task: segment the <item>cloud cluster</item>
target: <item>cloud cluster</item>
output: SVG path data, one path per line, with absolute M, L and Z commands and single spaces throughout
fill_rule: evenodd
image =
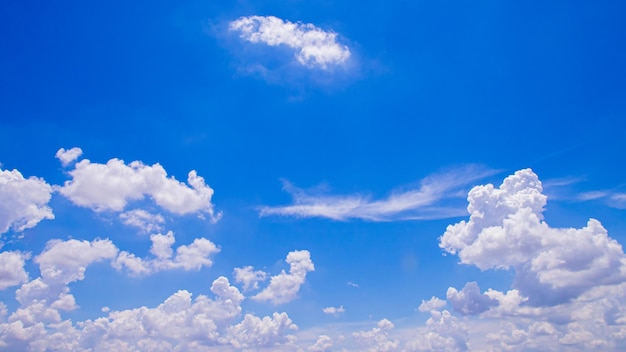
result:
M 421 219 L 434 219 L 456 217 L 464 215 L 465 211 L 462 207 L 446 206 L 440 205 L 443 200 L 458 199 L 464 187 L 473 182 L 494 174 L 495 170 L 488 170 L 475 165 L 469 166 L 431 175 L 421 180 L 420 187 L 393 193 L 385 199 L 375 200 L 363 195 L 330 195 L 309 193 L 292 185 L 288 182 L 284 182 L 283 189 L 292 195 L 295 204 L 286 206 L 265 206 L 260 208 L 260 216 L 268 216 L 319 217 L 343 221 L 351 219 L 361 219 L 371 221 L 383 221 Z
M 210 202 L 214 192 L 194 170 L 189 171 L 187 185 L 172 177 L 168 177 L 164 168 L 158 164 L 148 166 L 136 160 L 128 164 L 118 159 L 111 159 L 106 164 L 92 163 L 88 159 L 83 159 L 76 164 L 74 169 L 68 172 L 72 178 L 57 190 L 77 205 L 87 207 L 97 211 L 123 211 L 129 201 L 137 201 L 149 197 L 160 207 L 172 213 L 180 215 L 195 213 L 203 213 L 215 220 L 219 219 L 219 214 L 214 214 L 214 205 Z
M 54 351 L 58 350 L 87 351 L 206 351 L 218 349 L 227 351 L 240 350 L 244 348 L 254 349 L 292 343 L 293 338 L 288 333 L 297 328 L 285 313 L 278 313 L 261 318 L 247 313 L 241 322 L 235 322 L 241 313 L 241 304 L 245 297 L 222 276 L 213 281 L 211 291 L 216 297 L 212 299 L 204 295 L 200 295 L 193 300 L 190 292 L 183 290 L 174 293 L 161 304 L 154 308 L 143 307 L 120 311 L 110 311 L 107 316 L 74 324 L 68 320 L 61 320 L 60 316 L 54 308 L 37 303 L 19 309 L 0 324 L 0 348 L 10 350 Z
M 17 170 L 8 171 L 0 169 L 0 234 L 5 233 L 11 228 L 16 231 L 21 231 L 35 226 L 41 221 L 45 219 L 54 219 L 52 209 L 47 205 L 50 200 L 53 191 L 51 186 L 42 179 L 34 177 L 24 178 L 22 174 Z
M 506 178 L 498 188 L 490 184 L 473 188 L 468 196 L 470 218 L 448 227 L 440 240 L 440 247 L 449 253 L 457 255 L 463 264 L 476 266 L 482 270 L 514 270 L 513 288 L 505 293 L 491 289 L 481 292 L 477 282 L 467 283 L 461 291 L 451 287 L 447 291 L 447 300 L 455 311 L 463 315 L 480 316 L 480 321 L 472 323 L 475 328 L 491 331 L 487 334 L 476 335 L 472 345 L 492 349 L 514 350 L 615 349 L 626 343 L 626 319 L 622 318 L 626 312 L 626 257 L 621 244 L 609 237 L 605 228 L 596 219 L 590 219 L 584 228 L 552 228 L 543 219 L 543 211 L 547 200 L 537 175 L 528 168 Z
M 305 250 L 291 251 L 287 256 L 286 261 L 290 266 L 289 273 L 286 273 L 283 269 L 279 275 L 271 277 L 270 284 L 252 298 L 253 300 L 270 302 L 276 305 L 289 302 L 296 298 L 298 292 L 305 281 L 307 273 L 315 270 L 314 265 L 310 257 L 309 251 Z
M 284 46 L 293 50 L 298 63 L 304 66 L 324 69 L 345 63 L 350 57 L 351 53 L 347 46 L 337 43 L 337 33 L 325 31 L 311 24 L 294 23 L 272 16 L 249 16 L 240 18 L 229 23 L 229 30 L 237 32 L 242 39 L 255 44 L 260 43 L 270 46 Z
M 203 238 L 197 238 L 189 245 L 182 245 L 177 248 L 174 256 L 174 250 L 172 249 L 175 239 L 173 232 L 169 231 L 165 235 L 159 234 L 154 234 L 149 237 L 152 242 L 150 253 L 155 257 L 148 259 L 144 259 L 137 257 L 133 254 L 122 250 L 112 263 L 113 267 L 119 270 L 126 268 L 132 275 L 146 275 L 165 270 L 177 269 L 192 270 L 198 270 L 204 267 L 209 267 L 213 265 L 212 256 L 220 251 L 216 245 L 207 239 Z

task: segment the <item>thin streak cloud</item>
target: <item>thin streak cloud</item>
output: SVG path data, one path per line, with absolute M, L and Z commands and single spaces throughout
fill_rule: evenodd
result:
M 488 169 L 475 165 L 470 165 L 465 167 L 453 169 L 448 171 L 431 175 L 421 180 L 419 187 L 391 193 L 388 197 L 381 199 L 373 199 L 369 196 L 360 194 L 348 195 L 338 195 L 318 194 L 301 189 L 287 181 L 283 181 L 283 190 L 291 194 L 294 204 L 282 206 L 264 206 L 259 209 L 260 216 L 284 216 L 300 218 L 325 218 L 341 221 L 357 219 L 373 221 L 416 220 L 441 219 L 466 215 L 466 208 L 462 205 L 457 206 L 445 204 L 447 200 L 463 198 L 463 189 L 473 182 L 495 174 L 497 170 Z

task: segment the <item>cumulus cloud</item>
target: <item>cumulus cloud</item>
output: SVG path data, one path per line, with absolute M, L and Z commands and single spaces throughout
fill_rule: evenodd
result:
M 21 284 L 28 280 L 28 274 L 24 268 L 25 260 L 29 258 L 29 255 L 13 251 L 0 252 L 0 290 L 3 290 L 9 287 Z
M 295 299 L 300 288 L 304 283 L 308 272 L 315 270 L 314 265 L 310 258 L 310 253 L 306 250 L 301 250 L 289 252 L 285 261 L 291 266 L 288 274 L 284 270 L 279 274 L 272 277 L 269 285 L 256 295 L 252 297 L 253 300 L 262 301 L 268 301 L 276 305 L 286 303 Z
M 285 313 L 275 313 L 271 316 L 261 318 L 247 314 L 241 322 L 237 323 L 244 297 L 225 277 L 220 277 L 213 281 L 211 291 L 216 298 L 200 295 L 192 300 L 192 294 L 184 289 L 173 294 L 155 308 L 142 307 L 119 311 L 109 311 L 107 316 L 74 324 L 69 320 L 62 320 L 56 310 L 38 302 L 24 308 L 20 308 L 0 324 L 0 348 L 8 350 L 52 350 L 97 351 L 119 350 L 128 351 L 163 351 L 232 350 L 268 348 L 290 344 L 294 338 L 289 332 L 297 328 Z
M 156 232 L 162 230 L 162 224 L 164 224 L 165 220 L 162 215 L 158 214 L 152 214 L 142 209 L 136 209 L 119 214 L 119 216 L 123 223 L 129 226 L 137 228 L 142 232 L 147 233 Z
M 242 268 L 235 268 L 233 274 L 237 283 L 242 283 L 244 291 L 255 290 L 259 288 L 259 282 L 265 281 L 267 278 L 267 273 L 260 271 L 255 271 L 252 266 L 247 266 Z
M 42 179 L 35 177 L 24 178 L 18 170 L 9 171 L 0 169 L 0 234 L 7 232 L 11 228 L 16 231 L 21 231 L 35 226 L 41 221 L 45 219 L 54 219 L 52 209 L 47 205 L 51 198 L 52 187 Z
M 547 199 L 537 175 L 528 168 L 506 178 L 500 186 L 487 185 L 474 187 L 468 194 L 470 219 L 450 226 L 440 239 L 440 247 L 450 253 L 458 256 L 462 264 L 473 265 L 483 270 L 510 270 L 514 271 L 513 288 L 505 293 L 491 289 L 481 293 L 477 283 L 469 281 L 461 291 L 450 287 L 446 299 L 459 314 L 479 316 L 464 328 L 466 338 L 456 337 L 457 347 L 469 346 L 464 342 L 470 336 L 472 349 L 491 350 L 595 350 L 599 349 L 618 350 L 624 347 L 626 342 L 626 277 L 626 257 L 620 244 L 610 237 L 598 220 L 590 219 L 583 228 L 553 228 L 542 218 Z M 415 340 L 406 346 L 408 350 L 432 350 L 438 348 Z M 444 329 L 439 334 L 441 338 L 455 337 L 454 332 Z M 431 310 L 431 314 L 439 314 L 442 318 L 450 313 Z
M 429 301 L 422 300 L 422 302 L 418 308 L 419 311 L 424 312 L 429 312 L 434 310 L 438 310 L 446 305 L 447 303 L 446 301 L 433 296 Z
M 61 163 L 64 167 L 68 165 L 76 160 L 81 156 L 83 152 L 81 148 L 75 147 L 68 150 L 61 148 L 57 151 L 56 155 L 55 155 L 57 159 L 59 159 Z
M 76 164 L 74 169 L 68 172 L 72 178 L 59 188 L 60 193 L 71 200 L 74 204 L 90 208 L 96 211 L 111 211 L 122 212 L 130 201 L 137 201 L 149 197 L 160 207 L 172 213 L 180 215 L 195 213 L 205 214 L 215 221 L 219 219 L 220 214 L 214 214 L 214 205 L 210 202 L 214 192 L 194 170 L 190 171 L 188 175 L 187 184 L 181 182 L 172 177 L 168 177 L 164 168 L 158 164 L 149 166 L 137 161 L 126 164 L 120 159 L 110 159 L 106 164 L 92 163 L 88 159 L 83 159 Z
M 345 311 L 344 307 L 342 306 L 338 307 L 334 307 L 330 306 L 332 307 L 327 307 L 322 309 L 322 310 L 325 314 L 332 315 L 336 317 L 338 317 L 342 315 Z
M 459 198 L 464 187 L 472 182 L 494 174 L 494 170 L 487 170 L 475 165 L 465 167 L 429 176 L 422 180 L 418 188 L 393 193 L 385 199 L 374 200 L 364 195 L 330 195 L 310 193 L 295 187 L 288 182 L 284 182 L 283 189 L 292 195 L 295 204 L 286 206 L 265 206 L 260 208 L 260 216 L 267 216 L 274 215 L 300 217 L 320 217 L 343 221 L 354 219 L 360 219 L 372 221 L 383 221 L 421 219 L 436 219 L 463 216 L 465 212 L 462 206 L 441 206 L 442 201 Z
M 400 343 L 396 340 L 391 340 L 389 337 L 389 331 L 395 327 L 393 323 L 387 319 L 383 319 L 378 322 L 376 327 L 368 331 L 362 331 L 354 332 L 352 335 L 356 343 L 362 348 L 361 351 L 382 352 L 395 351 Z
M 315 344 L 309 347 L 308 350 L 312 352 L 323 352 L 328 351 L 332 348 L 333 344 L 333 340 L 327 335 L 320 335 L 316 341 Z
M 599 221 L 592 219 L 581 229 L 567 228 L 563 229 L 550 227 L 543 219 L 542 213 L 546 203 L 546 196 L 542 194 L 542 187 L 537 175 L 527 168 L 507 177 L 499 188 L 490 185 L 474 187 L 468 195 L 470 219 L 450 226 L 440 239 L 440 247 L 452 254 L 457 254 L 463 264 L 474 265 L 482 270 L 493 269 L 515 269 L 515 286 L 523 295 L 529 297 L 529 302 L 537 305 L 562 303 L 595 286 L 623 282 L 626 278 L 626 258 L 620 244 L 610 237 Z
M 326 69 L 330 67 L 343 64 L 350 58 L 351 54 L 348 47 L 337 42 L 337 34 L 332 32 L 322 30 L 312 24 L 294 23 L 272 16 L 249 16 L 240 18 L 229 23 L 229 30 L 238 33 L 241 39 L 256 44 L 260 43 L 270 46 L 282 46 L 287 47 L 294 51 L 297 62 L 305 67 Z
M 408 334 L 408 340 L 405 344 L 404 351 L 468 351 L 468 326 L 445 310 L 441 311 L 435 310 L 430 310 L 431 316 L 427 321 L 425 326 L 414 329 L 409 329 Z
M 170 231 L 164 235 L 160 234 L 154 234 L 150 236 L 152 243 L 150 253 L 155 257 L 148 259 L 142 259 L 126 251 L 121 251 L 112 263 L 113 267 L 119 270 L 125 268 L 134 275 L 146 275 L 165 270 L 177 269 L 192 270 L 198 270 L 204 267 L 209 267 L 213 265 L 212 257 L 221 250 L 212 242 L 204 238 L 197 238 L 189 245 L 182 245 L 177 248 L 174 256 L 174 251 L 172 247 L 175 242 L 174 232 Z

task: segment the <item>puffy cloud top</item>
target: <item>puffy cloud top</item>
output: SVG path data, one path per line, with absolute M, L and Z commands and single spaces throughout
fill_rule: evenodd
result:
M 36 226 L 41 220 L 54 218 L 51 208 L 47 205 L 51 198 L 52 187 L 42 179 L 34 177 L 24 178 L 18 170 L 9 171 L 0 169 L 0 234 L 7 232 L 10 228 L 19 231 Z

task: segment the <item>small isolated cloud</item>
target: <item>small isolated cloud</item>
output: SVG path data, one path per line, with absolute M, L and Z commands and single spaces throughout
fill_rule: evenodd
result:
M 332 307 L 327 307 L 322 309 L 322 311 L 326 314 L 331 315 L 337 317 L 341 316 L 345 311 L 344 307 L 342 306 L 338 307 L 334 307 L 330 306 Z
M 270 216 L 274 215 L 298 217 L 298 218 L 319 217 L 342 221 L 353 219 L 361 219 L 371 221 L 411 220 L 424 219 L 434 219 L 456 217 L 466 214 L 465 207 L 461 205 L 454 207 L 441 205 L 442 201 L 461 198 L 463 188 L 470 183 L 494 174 L 495 170 L 488 170 L 472 165 L 467 167 L 429 176 L 422 180 L 418 188 L 393 193 L 386 198 L 378 200 L 362 195 L 330 195 L 311 193 L 293 186 L 288 182 L 284 182 L 283 189 L 292 195 L 295 204 L 284 206 L 264 206 L 260 208 L 260 216 Z
M 247 266 L 242 268 L 235 268 L 233 274 L 237 283 L 242 283 L 244 291 L 255 290 L 259 288 L 258 283 L 267 280 L 267 273 L 260 271 L 255 271 L 252 266 Z
M 68 150 L 61 148 L 57 151 L 56 155 L 55 155 L 57 159 L 59 159 L 61 163 L 64 167 L 67 166 L 76 160 L 81 156 L 83 152 L 81 148 L 75 147 Z
M 256 295 L 252 297 L 253 300 L 262 301 L 268 301 L 275 305 L 287 303 L 295 299 L 300 288 L 304 284 L 307 273 L 315 270 L 314 265 L 310 258 L 310 254 L 307 250 L 291 251 L 287 256 L 286 261 L 290 266 L 289 274 L 283 270 L 280 274 L 272 277 L 269 285 Z
M 162 230 L 162 224 L 164 224 L 165 220 L 160 214 L 152 214 L 144 210 L 140 209 L 135 209 L 130 211 L 122 213 L 119 216 L 123 223 L 129 226 L 138 228 L 141 232 L 146 233 L 150 233 L 157 232 Z
M 41 221 L 45 219 L 55 219 L 51 209 L 48 205 L 53 188 L 41 178 L 34 177 L 24 178 L 18 170 L 9 171 L 0 169 L 0 234 L 5 233 L 11 228 L 16 231 L 21 231 L 35 226 Z
M 177 269 L 192 270 L 198 270 L 204 267 L 209 267 L 213 265 L 212 257 L 221 250 L 212 242 L 204 238 L 197 238 L 189 245 L 181 245 L 174 251 L 172 247 L 175 242 L 175 238 L 173 232 L 169 231 L 166 235 L 156 234 L 150 236 L 152 243 L 150 252 L 154 257 L 150 259 L 144 259 L 137 257 L 133 254 L 125 251 L 120 252 L 112 263 L 113 267 L 119 270 L 125 268 L 134 275 L 146 275 L 165 270 Z
M 130 201 L 137 201 L 149 197 L 160 207 L 172 213 L 180 215 L 196 213 L 208 215 L 213 221 L 217 221 L 221 214 L 214 214 L 214 205 L 210 202 L 214 192 L 194 170 L 189 172 L 186 184 L 168 176 L 164 168 L 158 163 L 151 166 L 145 165 L 139 161 L 134 161 L 128 164 L 118 159 L 111 159 L 106 164 L 92 163 L 86 159 L 82 159 L 69 174 L 72 178 L 61 187 L 57 191 L 77 205 L 90 208 L 96 211 L 111 211 L 122 212 Z
M 317 27 L 312 24 L 294 23 L 272 16 L 249 16 L 240 18 L 229 23 L 229 30 L 238 33 L 240 38 L 254 44 L 263 44 L 274 47 L 279 46 L 290 48 L 294 53 L 295 58 L 300 65 L 310 68 L 328 69 L 329 67 L 343 64 L 350 58 L 351 53 L 348 47 L 337 42 L 337 34 Z

